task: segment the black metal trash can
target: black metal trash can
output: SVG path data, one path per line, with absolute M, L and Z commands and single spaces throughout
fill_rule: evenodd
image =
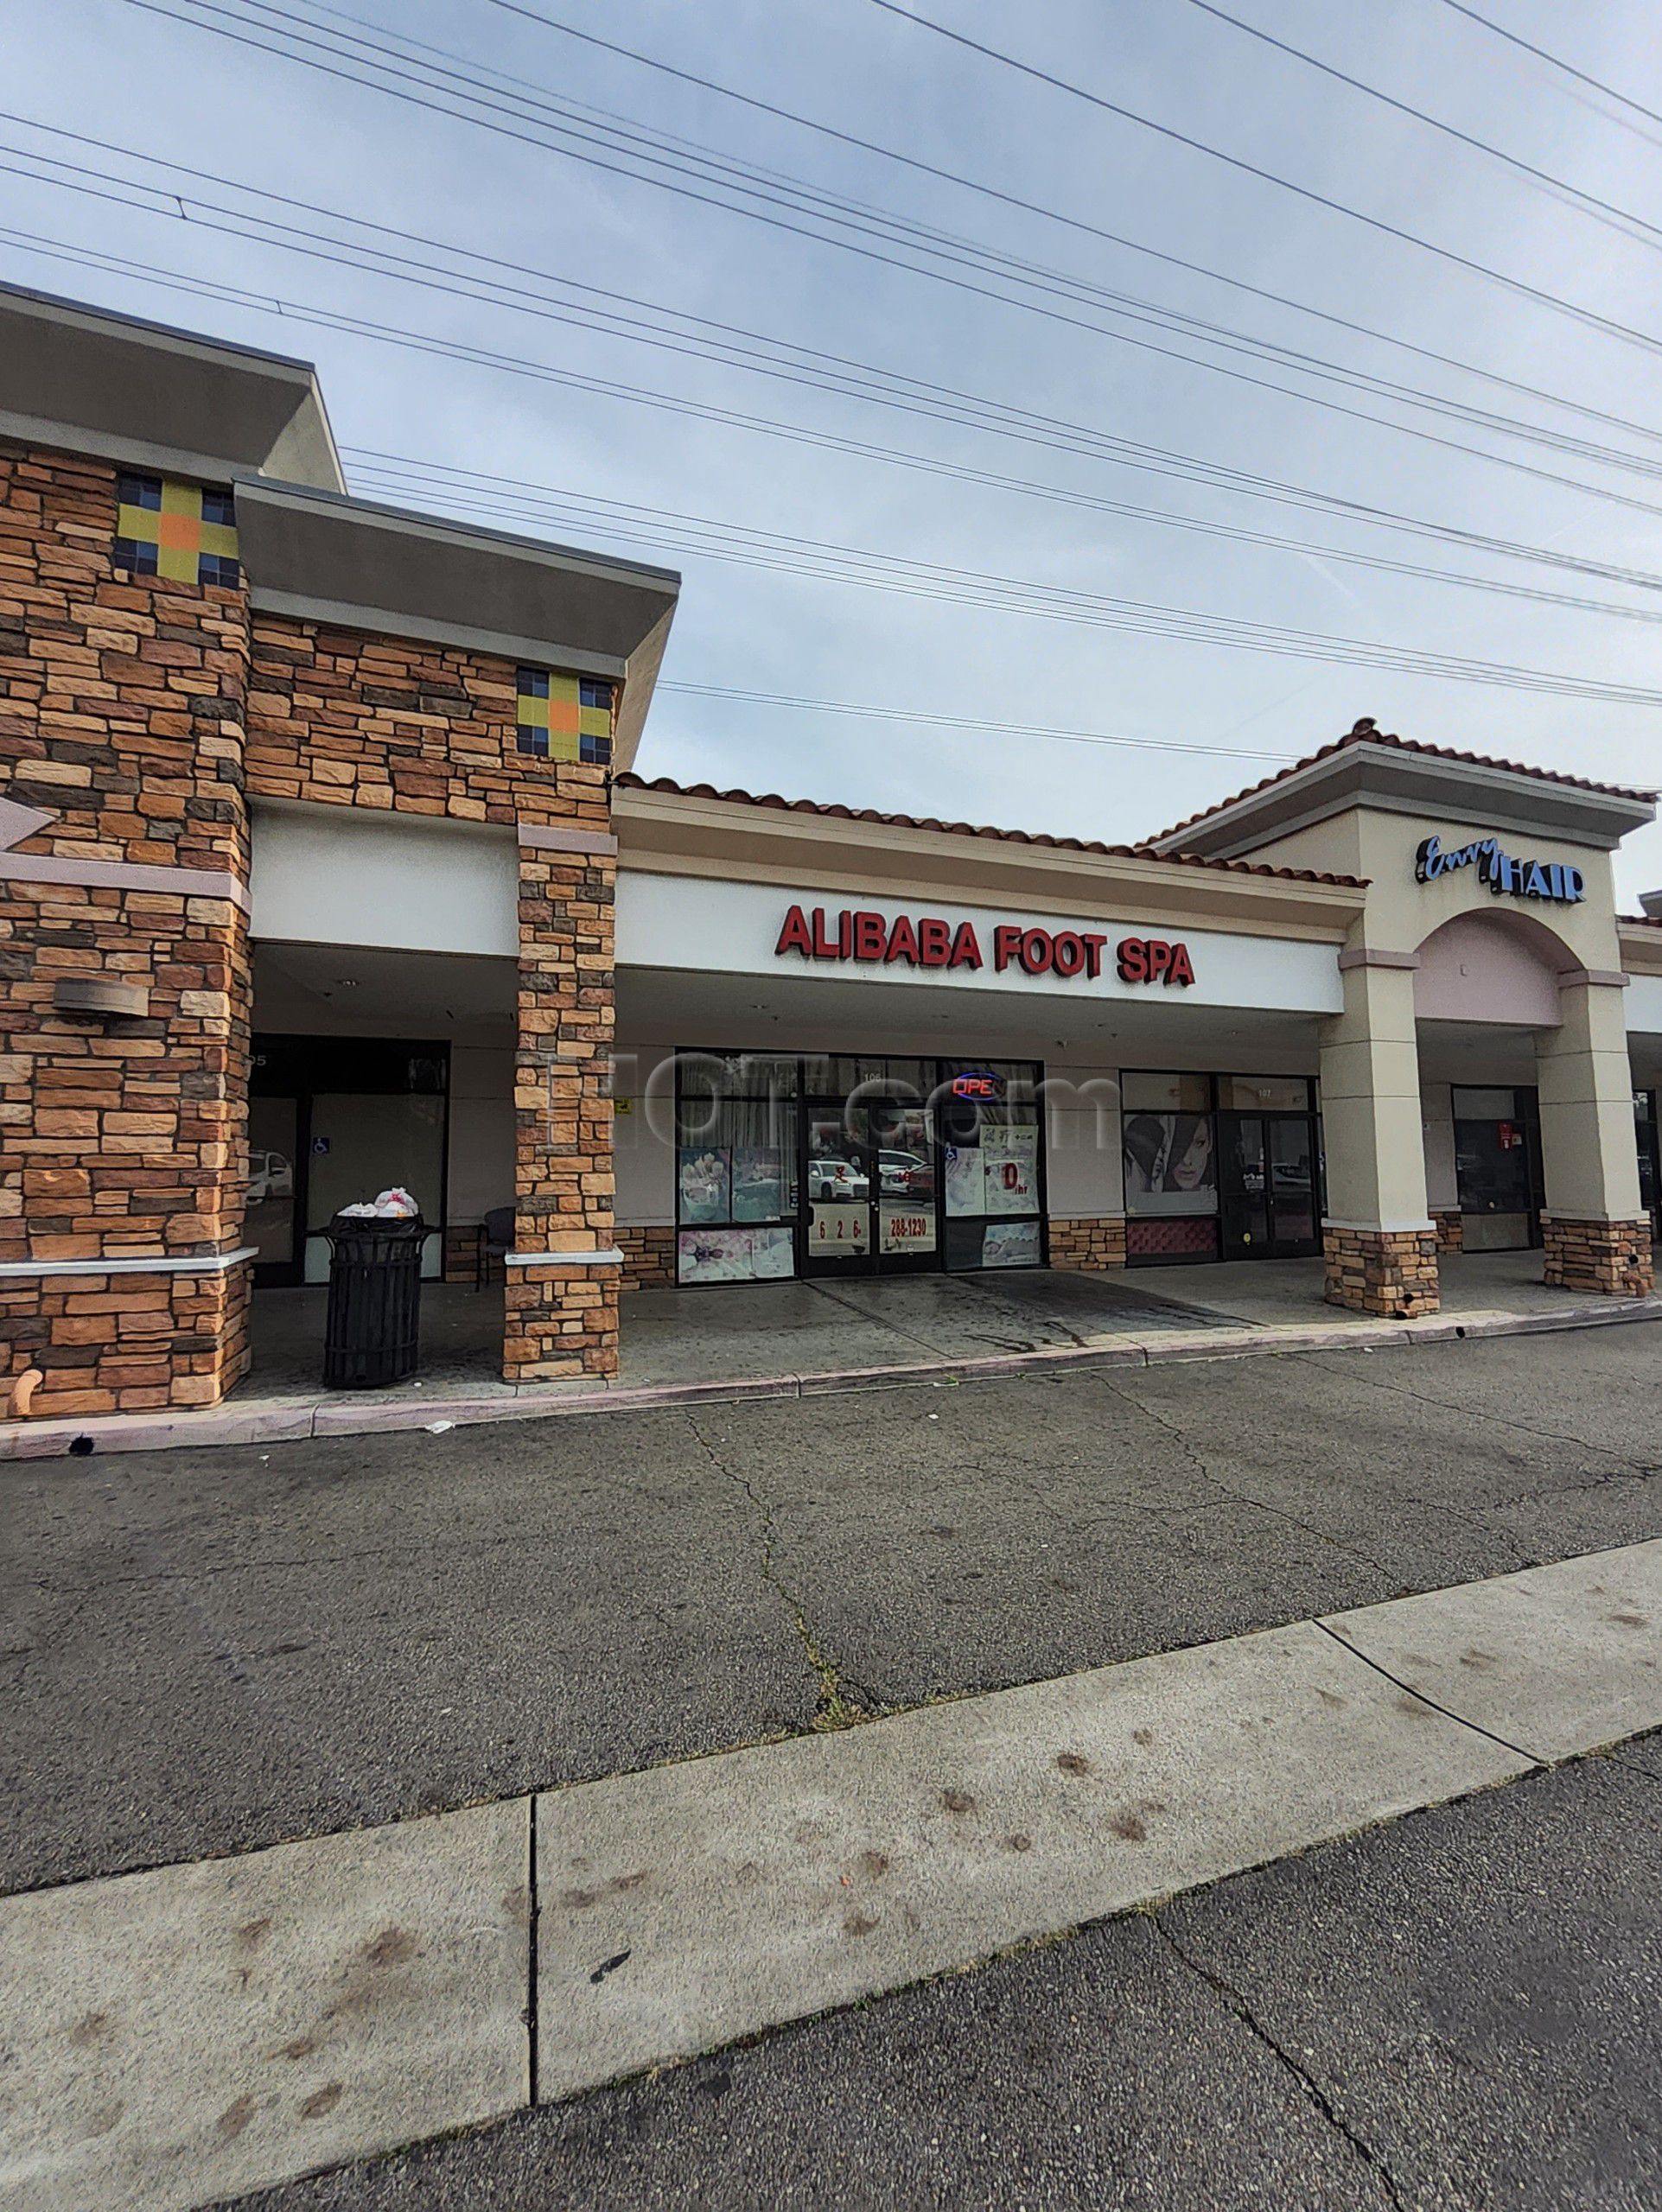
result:
M 419 1360 L 419 1311 L 423 1245 L 428 1230 L 419 1216 L 394 1218 L 336 1214 L 327 1230 L 332 1249 L 322 1382 L 330 1389 L 373 1389 L 395 1382 L 415 1372 Z

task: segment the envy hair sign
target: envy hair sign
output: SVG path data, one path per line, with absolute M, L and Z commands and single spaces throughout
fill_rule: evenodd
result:
M 1498 838 L 1490 836 L 1456 849 L 1443 849 L 1436 834 L 1428 837 L 1417 848 L 1415 879 L 1423 885 L 1463 868 L 1475 868 L 1478 877 L 1493 893 L 1556 903 L 1579 903 L 1586 898 L 1584 881 L 1581 870 L 1564 863 L 1510 856 L 1502 850 Z
M 775 957 L 793 954 L 809 961 L 931 969 L 984 969 L 990 963 L 974 924 L 966 919 L 953 923 L 936 916 L 889 918 L 874 910 L 808 910 L 793 904 L 785 917 L 775 947 Z M 998 921 L 988 940 L 992 971 L 1094 980 L 1103 976 L 1110 940 L 1108 933 Z M 1188 986 L 1196 980 L 1188 948 L 1182 942 L 1128 936 L 1112 948 L 1116 970 L 1122 982 Z

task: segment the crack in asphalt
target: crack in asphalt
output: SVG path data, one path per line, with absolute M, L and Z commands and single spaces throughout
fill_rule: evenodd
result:
M 1295 1526 L 1327 1545 L 1366 1564 L 1384 1578 L 1394 1592 L 1404 1588 L 1401 1577 L 1376 1557 L 1286 1510 L 1218 1478 L 1180 1426 L 1103 1375 L 1095 1378 L 1110 1394 L 1137 1410 L 1178 1445 L 1195 1473 L 1224 1497 L 1240 1502 Z
M 1379 1374 L 1357 1370 L 1348 1373 L 1348 1379 L 1377 1389 L 1407 1397 L 1429 1407 L 1484 1424 L 1493 1423 L 1501 1417 L 1474 1408 L 1470 1404 L 1448 1401 L 1381 1377 Z M 1547 1440 L 1573 1445 L 1600 1458 L 1618 1461 L 1627 1469 L 1646 1471 L 1644 1462 L 1581 1437 L 1506 1416 L 1503 1426 Z M 1296 1353 L 1287 1356 L 1296 1362 L 1332 1356 L 1325 1354 Z
M 1650 1482 L 1662 1476 L 1662 1468 L 1646 1468 L 1635 1462 L 1582 1481 L 1548 1485 L 1493 1502 L 1487 1510 L 1496 1511 L 1545 1499 L 1578 1494 L 1625 1481 Z
M 773 1509 L 760 1497 L 746 1476 L 727 1465 L 687 1408 L 682 1411 L 688 1429 L 716 1471 L 737 1487 L 748 1499 L 761 1522 L 761 1541 L 759 1566 L 762 1579 L 774 1589 L 786 1606 L 807 1665 L 818 1682 L 819 1694 L 812 1726 L 824 1733 L 850 1726 L 875 1717 L 880 1708 L 862 1688 L 844 1678 L 835 1662 L 825 1655 L 802 1603 L 778 1571 L 775 1560 L 777 1526 Z
M 1370 1554 L 1290 1513 L 1244 1491 L 1232 1489 L 1213 1474 L 1198 1452 L 1175 1424 L 1101 1375 L 1092 1378 L 1147 1415 L 1181 1444 L 1196 1472 L 1223 1494 L 1289 1521 L 1336 1548 L 1372 1565 L 1392 1580 L 1393 1592 L 1403 1593 L 1415 1587 Z M 1464 1510 L 1443 1497 L 1431 1498 L 1399 1488 L 1392 1492 L 1392 1497 L 1473 1529 L 1512 1554 L 1512 1567 L 1519 1570 L 1544 1562 L 1510 1530 L 1494 1525 L 1484 1516 L 1493 1509 Z
M 1391 2206 L 1408 2212 L 1408 2202 L 1387 2160 L 1345 2116 L 1332 2097 L 1302 2062 L 1258 2018 L 1243 1993 L 1214 1969 L 1188 1952 L 1154 1909 L 1147 1916 L 1158 1936 L 1178 1961 L 1224 2004 L 1294 2080 L 1306 2098 L 1375 2177 Z

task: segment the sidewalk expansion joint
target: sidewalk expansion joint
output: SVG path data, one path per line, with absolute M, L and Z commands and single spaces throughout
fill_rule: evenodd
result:
M 1442 1703 L 1382 1664 L 1379 1661 L 1337 1632 L 1322 1618 L 1315 1616 L 1310 1624 L 1349 1655 L 1359 1659 L 1408 1696 L 1541 1770 L 1546 1769 L 1557 1763 L 1500 1735 L 1468 1716 Z M 1414 1593 L 1403 1602 L 1412 1602 L 1412 1596 L 1430 1593 Z
M 527 1941 L 528 1999 L 524 2016 L 526 2032 L 527 2078 L 526 2105 L 534 2108 L 538 2102 L 538 2039 L 540 1900 L 538 1888 L 538 1796 L 534 1790 L 528 1796 Z
M 1222 1975 L 1184 1948 L 1162 1918 L 1159 1908 L 1150 1908 L 1146 1915 L 1158 1936 L 1182 1966 L 1212 1992 L 1293 2079 L 1306 2099 L 1375 2177 L 1391 2205 L 1406 2212 L 1407 2201 L 1388 2163 L 1346 2118 L 1333 2098 L 1305 2065 L 1260 2019 L 1243 1993 Z
M 776 1593 L 788 1612 L 806 1662 L 818 1685 L 818 1698 L 811 1727 L 822 1734 L 847 1728 L 877 1717 L 876 1711 L 844 1680 L 835 1662 L 825 1656 L 800 1599 L 778 1571 L 775 1560 L 777 1530 L 774 1510 L 758 1494 L 747 1478 L 729 1466 L 700 1428 L 690 1408 L 683 1409 L 687 1426 L 713 1468 L 743 1493 L 758 1517 L 762 1538 L 758 1567 L 762 1578 Z

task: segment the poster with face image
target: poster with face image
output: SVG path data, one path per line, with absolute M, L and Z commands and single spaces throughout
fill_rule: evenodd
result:
M 1213 1117 L 1209 1115 L 1192 1113 L 1133 1113 L 1124 1120 L 1122 1139 L 1126 1206 L 1130 1215 L 1196 1215 L 1217 1211 L 1218 1203 L 1217 1166 Z

